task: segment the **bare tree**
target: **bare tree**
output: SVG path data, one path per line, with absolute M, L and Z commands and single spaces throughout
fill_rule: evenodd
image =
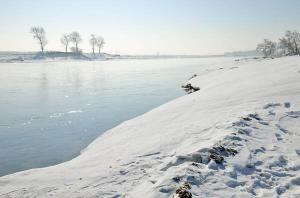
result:
M 263 43 L 258 44 L 256 50 L 262 52 L 266 58 L 267 57 L 275 54 L 276 50 L 276 43 L 268 39 L 264 39 Z
M 71 40 L 71 36 L 67 34 L 63 34 L 60 40 L 61 44 L 63 44 L 65 47 L 65 51 L 67 54 L 68 50 L 68 47 Z
M 291 55 L 295 55 L 300 54 L 300 33 L 295 30 L 296 31 L 293 31 L 287 30 L 284 37 L 279 39 L 279 46 L 282 50 L 286 51 L 286 54 Z
M 96 39 L 96 46 L 97 44 L 99 55 L 101 51 L 101 47 L 102 49 L 105 43 L 104 38 L 102 36 L 98 36 Z
M 47 44 L 46 33 L 43 27 L 31 27 L 30 32 L 31 33 L 33 34 L 33 38 L 37 39 L 40 45 L 42 53 L 44 52 L 44 48 L 46 45 Z
M 74 43 L 75 45 L 76 54 L 77 53 L 79 53 L 78 45 L 81 41 L 82 43 L 82 39 L 79 33 L 77 32 L 72 32 L 70 35 L 70 41 Z
M 90 44 L 92 47 L 93 54 L 95 55 L 95 45 L 97 44 L 97 40 L 94 34 L 91 35 Z

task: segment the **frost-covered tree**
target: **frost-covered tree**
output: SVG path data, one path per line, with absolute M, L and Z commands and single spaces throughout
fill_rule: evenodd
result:
M 79 33 L 77 32 L 72 32 L 70 35 L 70 41 L 74 43 L 75 45 L 75 52 L 78 53 L 79 53 L 79 50 L 78 45 L 81 41 L 82 43 L 82 39 Z
M 279 39 L 279 48 L 283 50 L 288 55 L 295 55 L 300 54 L 300 33 L 295 30 L 296 31 L 293 31 L 287 30 L 284 37 Z
M 276 50 L 276 43 L 268 39 L 264 39 L 263 43 L 259 43 L 257 46 L 256 50 L 263 53 L 265 57 L 268 57 L 275 54 Z
M 65 51 L 67 54 L 68 50 L 68 47 L 71 40 L 71 36 L 67 34 L 63 34 L 60 40 L 61 44 L 65 46 Z
M 101 51 L 101 47 L 102 49 L 105 43 L 104 38 L 102 36 L 98 36 L 96 39 L 96 46 L 97 44 L 99 55 Z
M 282 38 L 280 38 L 279 41 L 278 48 L 281 52 L 282 55 L 289 55 L 293 54 L 293 49 L 291 43 L 284 37 Z
M 97 40 L 94 34 L 92 34 L 91 36 L 90 43 L 91 47 L 92 45 L 92 51 L 94 55 L 95 53 L 95 45 L 97 44 Z
M 31 27 L 30 32 L 31 33 L 33 34 L 33 38 L 37 39 L 39 44 L 40 44 L 41 49 L 42 53 L 44 52 L 44 48 L 46 45 L 47 44 L 46 33 L 43 27 Z

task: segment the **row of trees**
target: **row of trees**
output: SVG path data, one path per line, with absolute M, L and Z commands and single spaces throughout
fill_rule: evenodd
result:
M 296 55 L 300 55 L 300 34 L 297 30 L 292 31 L 288 30 L 282 38 L 279 38 L 278 42 L 275 42 L 265 38 L 263 42 L 258 44 L 257 47 L 257 51 L 262 52 L 264 56 L 268 57 L 271 56 L 277 56 Z
M 82 53 L 82 49 L 79 49 L 79 45 L 82 41 L 82 37 L 81 36 L 78 32 L 75 31 L 69 34 L 63 34 L 60 40 L 61 44 L 65 47 L 65 52 L 68 53 L 68 49 L 71 42 L 75 45 L 70 48 L 72 52 L 78 53 Z M 40 46 L 42 54 L 44 51 L 44 49 L 48 42 L 46 38 L 46 33 L 43 27 L 32 27 L 29 32 L 33 34 L 33 38 L 37 40 Z M 89 41 L 92 48 L 92 51 L 94 55 L 96 46 L 98 48 L 98 52 L 100 55 L 101 50 L 103 47 L 105 43 L 104 39 L 101 35 L 96 37 L 93 33 Z

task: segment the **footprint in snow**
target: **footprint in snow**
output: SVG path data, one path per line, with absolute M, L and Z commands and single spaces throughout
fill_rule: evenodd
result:
M 277 133 L 275 133 L 276 138 L 278 141 L 282 141 L 283 139 L 281 135 Z
M 263 108 L 263 109 L 267 109 L 281 106 L 281 104 L 279 103 L 270 103 L 266 104 Z

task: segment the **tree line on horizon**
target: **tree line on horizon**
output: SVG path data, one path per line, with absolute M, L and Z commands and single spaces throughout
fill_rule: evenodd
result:
M 292 30 L 287 30 L 284 36 L 282 37 L 276 42 L 269 39 L 264 39 L 263 42 L 258 44 L 256 50 L 262 53 L 265 57 L 276 56 L 285 56 L 300 55 L 300 34 L 297 30 L 291 31 Z
M 60 42 L 65 48 L 65 53 L 68 53 L 68 50 L 70 43 L 74 43 L 74 46 L 70 47 L 71 52 L 76 53 L 81 55 L 82 51 L 79 47 L 79 43 L 83 42 L 82 41 L 82 37 L 78 32 L 74 31 L 74 32 L 67 34 L 63 34 L 61 38 L 60 37 Z M 43 27 L 39 27 L 35 26 L 36 27 L 31 27 L 30 32 L 32 35 L 33 33 L 33 38 L 37 40 L 40 46 L 41 52 L 44 53 L 45 46 L 49 43 L 48 42 L 46 38 L 46 33 Z M 103 47 L 105 43 L 104 38 L 101 36 L 96 36 L 92 34 L 90 39 L 89 42 L 92 48 L 92 52 L 95 56 L 95 48 L 98 48 L 98 53 L 100 54 Z

